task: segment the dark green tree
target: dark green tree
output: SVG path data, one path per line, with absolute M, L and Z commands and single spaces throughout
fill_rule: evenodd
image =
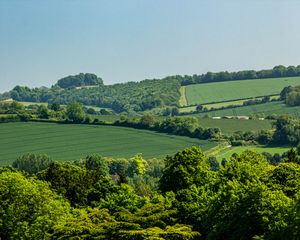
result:
M 74 102 L 70 103 L 67 106 L 66 114 L 68 119 L 69 120 L 75 123 L 81 123 L 84 119 L 85 115 L 84 112 L 83 107 L 80 103 Z
M 29 153 L 18 157 L 19 158 L 12 163 L 12 165 L 15 169 L 16 168 L 21 171 L 24 171 L 29 174 L 35 174 L 49 167 L 50 164 L 54 162 L 50 159 L 50 157 L 44 154 L 39 154 Z

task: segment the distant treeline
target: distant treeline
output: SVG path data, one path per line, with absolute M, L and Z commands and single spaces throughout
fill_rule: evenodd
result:
M 300 76 L 300 65 L 296 66 L 290 66 L 286 67 L 282 65 L 278 65 L 280 66 L 276 66 L 272 69 L 261 70 L 257 71 L 253 70 L 247 70 L 235 72 L 231 72 L 225 71 L 213 73 L 214 72 L 208 72 L 205 74 L 197 75 L 195 74 L 191 76 L 187 75 L 182 76 L 178 75 L 170 77 L 168 78 L 174 78 L 178 80 L 183 86 L 192 84 L 205 83 L 213 82 L 232 81 L 236 80 L 257 79 L 270 78 L 291 77 Z

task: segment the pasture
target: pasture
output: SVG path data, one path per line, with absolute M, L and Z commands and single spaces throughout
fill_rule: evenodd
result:
M 220 102 L 251 98 L 256 97 L 270 95 L 278 95 L 284 87 L 291 85 L 291 86 L 300 85 L 300 77 L 291 77 L 289 78 L 273 78 L 265 79 L 245 80 L 221 82 L 207 83 L 191 85 L 186 86 L 186 96 L 188 105 L 204 104 L 216 102 Z
M 109 157 L 131 157 L 138 153 L 142 153 L 145 159 L 156 158 L 162 158 L 169 154 L 173 154 L 181 149 L 193 146 L 198 146 L 205 150 L 215 147 L 217 143 L 192 138 L 165 134 L 144 130 L 139 130 L 130 128 L 110 126 L 81 125 L 69 124 L 42 123 L 26 122 L 20 122 L 18 123 L 4 123 L 0 124 L 0 165 L 6 165 L 11 163 L 19 156 L 26 153 L 44 153 L 50 156 L 54 160 L 60 161 L 75 160 L 85 157 L 90 154 L 98 154 Z
M 227 158 L 225 159 L 229 160 L 233 153 L 241 154 L 243 152 L 247 150 L 249 150 L 258 153 L 268 152 L 272 154 L 278 153 L 281 154 L 287 151 L 291 148 L 287 147 L 269 147 L 261 146 L 257 145 L 259 146 L 244 146 L 232 147 L 219 152 L 216 157 L 220 162 L 223 158 Z
M 300 117 L 300 106 L 293 107 L 289 107 L 284 104 L 284 103 L 280 101 L 276 101 L 274 102 L 270 102 L 262 104 L 252 105 L 233 108 L 218 110 L 189 115 L 192 116 L 198 116 L 202 117 L 207 116 L 213 117 L 232 116 L 249 116 L 254 115 L 267 116 L 275 114 L 278 115 L 289 114 L 292 116 L 296 117 Z
M 249 120 L 229 119 L 217 119 L 205 118 L 201 118 L 200 121 L 200 125 L 206 128 L 212 127 L 216 127 L 220 128 L 223 133 L 228 134 L 233 133 L 239 131 L 252 131 L 267 130 L 272 129 L 272 121 L 266 120 Z
M 202 106 L 208 109 L 209 110 L 214 109 L 218 109 L 223 107 L 236 106 L 243 106 L 243 104 L 245 101 L 252 100 L 261 100 L 264 98 L 262 97 L 258 97 L 256 98 L 251 98 L 247 99 L 237 100 L 222 102 L 215 103 L 203 104 Z M 190 113 L 196 111 L 196 107 L 195 105 L 193 106 L 188 106 L 179 108 L 179 112 L 182 113 Z M 270 100 L 275 100 L 275 101 L 279 100 L 279 95 L 273 95 L 275 96 L 270 96 Z

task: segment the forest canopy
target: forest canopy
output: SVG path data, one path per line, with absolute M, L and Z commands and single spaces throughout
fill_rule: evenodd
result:
M 166 157 L 164 164 L 158 160 L 145 161 L 140 154 L 130 159 L 107 159 L 97 155 L 91 155 L 80 161 L 64 163 L 51 161 L 46 156 L 30 154 L 19 158 L 13 167 L 0 168 L 0 239 L 119 239 L 142 240 L 158 239 L 162 240 L 225 239 L 288 239 L 297 240 L 299 235 L 300 197 L 300 165 L 299 156 L 296 149 L 290 150 L 284 161 L 273 165 L 262 155 L 248 151 L 232 157 L 228 162 L 217 169 L 212 167 L 209 160 L 199 148 L 193 147 L 178 152 L 173 156 Z M 25 162 L 30 168 L 23 168 Z

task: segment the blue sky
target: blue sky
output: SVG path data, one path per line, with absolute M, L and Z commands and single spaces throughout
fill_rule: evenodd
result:
M 41 86 L 50 86 L 62 77 L 83 72 L 92 72 L 103 78 L 105 84 L 129 81 L 137 81 L 147 78 L 156 78 L 178 74 L 198 74 L 210 71 L 257 69 L 270 68 L 278 64 L 289 65 L 300 65 L 300 32 L 299 28 L 300 16 L 300 1 L 284 0 L 206 0 L 98 0 L 0 0 L 0 92 L 10 90 L 14 85 Z

